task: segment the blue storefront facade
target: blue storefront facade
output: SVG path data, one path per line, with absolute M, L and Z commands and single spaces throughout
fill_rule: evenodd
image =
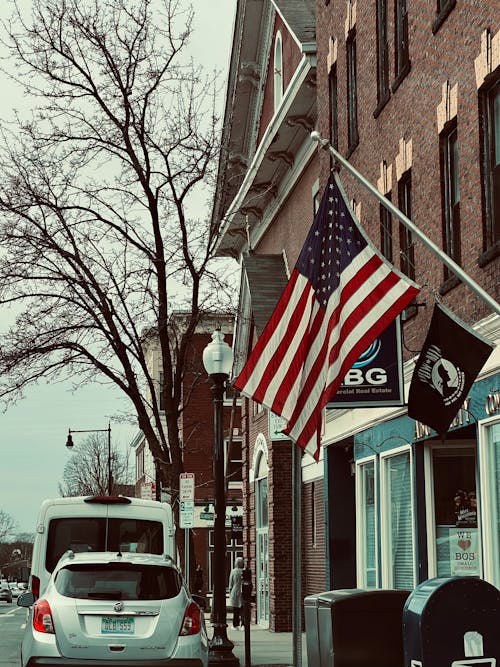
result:
M 323 449 L 325 513 L 327 556 L 327 585 L 330 590 L 343 587 L 412 589 L 426 579 L 438 576 L 479 576 L 500 588 L 500 376 L 497 349 L 471 389 L 443 440 L 426 426 L 408 417 L 404 410 L 389 412 L 353 409 L 328 416 L 324 437 L 336 435 Z

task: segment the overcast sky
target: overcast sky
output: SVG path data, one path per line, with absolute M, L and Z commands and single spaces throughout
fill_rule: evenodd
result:
M 112 442 L 119 445 L 123 451 L 130 451 L 129 444 L 136 432 L 136 428 L 113 421 L 113 414 L 128 412 L 129 406 L 116 390 L 97 386 L 89 386 L 73 394 L 69 386 L 62 384 L 35 387 L 27 393 L 26 398 L 0 416 L 0 437 L 2 456 L 0 468 L 0 508 L 17 520 L 20 532 L 34 532 L 38 506 L 44 498 L 59 496 L 58 487 L 66 461 L 71 454 L 64 448 L 68 429 L 105 429 L 111 420 Z M 230 46 L 236 0 L 191 0 L 196 13 L 192 52 L 194 57 L 208 68 L 221 70 L 225 82 L 228 69 Z M 22 103 L 14 88 L 0 80 L 2 87 L 2 107 L 20 107 Z M 0 17 L 5 17 L 7 2 L 0 0 Z M 131 465 L 135 461 L 131 453 Z M 30 0 L 22 0 L 25 5 Z M 85 434 L 73 438 L 82 438 Z

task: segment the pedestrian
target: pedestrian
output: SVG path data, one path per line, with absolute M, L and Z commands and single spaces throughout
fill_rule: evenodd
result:
M 235 566 L 230 573 L 229 582 L 229 588 L 230 592 L 229 603 L 233 610 L 233 627 L 236 629 L 243 629 L 242 596 L 242 573 L 244 565 L 244 560 L 240 557 L 235 560 Z

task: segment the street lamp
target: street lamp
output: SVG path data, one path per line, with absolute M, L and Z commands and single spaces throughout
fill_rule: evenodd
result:
M 107 432 L 108 436 L 107 440 L 108 448 L 108 496 L 111 496 L 112 485 L 111 466 L 111 428 L 109 423 L 107 429 L 76 430 L 69 429 L 66 443 L 66 447 L 70 450 L 72 449 L 74 445 L 71 433 L 88 433 Z
M 225 343 L 223 333 L 217 329 L 212 335 L 212 340 L 203 351 L 203 364 L 212 381 L 212 389 L 214 408 L 214 483 L 215 487 L 214 520 L 214 560 L 213 595 L 213 625 L 214 631 L 209 647 L 209 663 L 231 667 L 239 666 L 239 659 L 231 652 L 235 645 L 227 638 L 225 565 L 226 553 L 225 518 L 226 510 L 225 467 L 223 441 L 223 403 L 224 387 L 232 368 L 233 356 L 231 348 Z

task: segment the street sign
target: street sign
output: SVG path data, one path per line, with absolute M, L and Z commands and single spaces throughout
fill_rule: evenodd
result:
M 181 473 L 179 477 L 179 501 L 194 501 L 195 491 L 195 478 L 194 473 Z
M 179 504 L 180 502 L 179 522 L 180 528 L 187 529 L 194 527 L 194 507 L 195 485 L 195 478 L 194 473 L 181 473 L 179 477 Z
M 186 529 L 194 527 L 194 501 L 180 501 L 180 511 L 179 516 L 180 528 Z

